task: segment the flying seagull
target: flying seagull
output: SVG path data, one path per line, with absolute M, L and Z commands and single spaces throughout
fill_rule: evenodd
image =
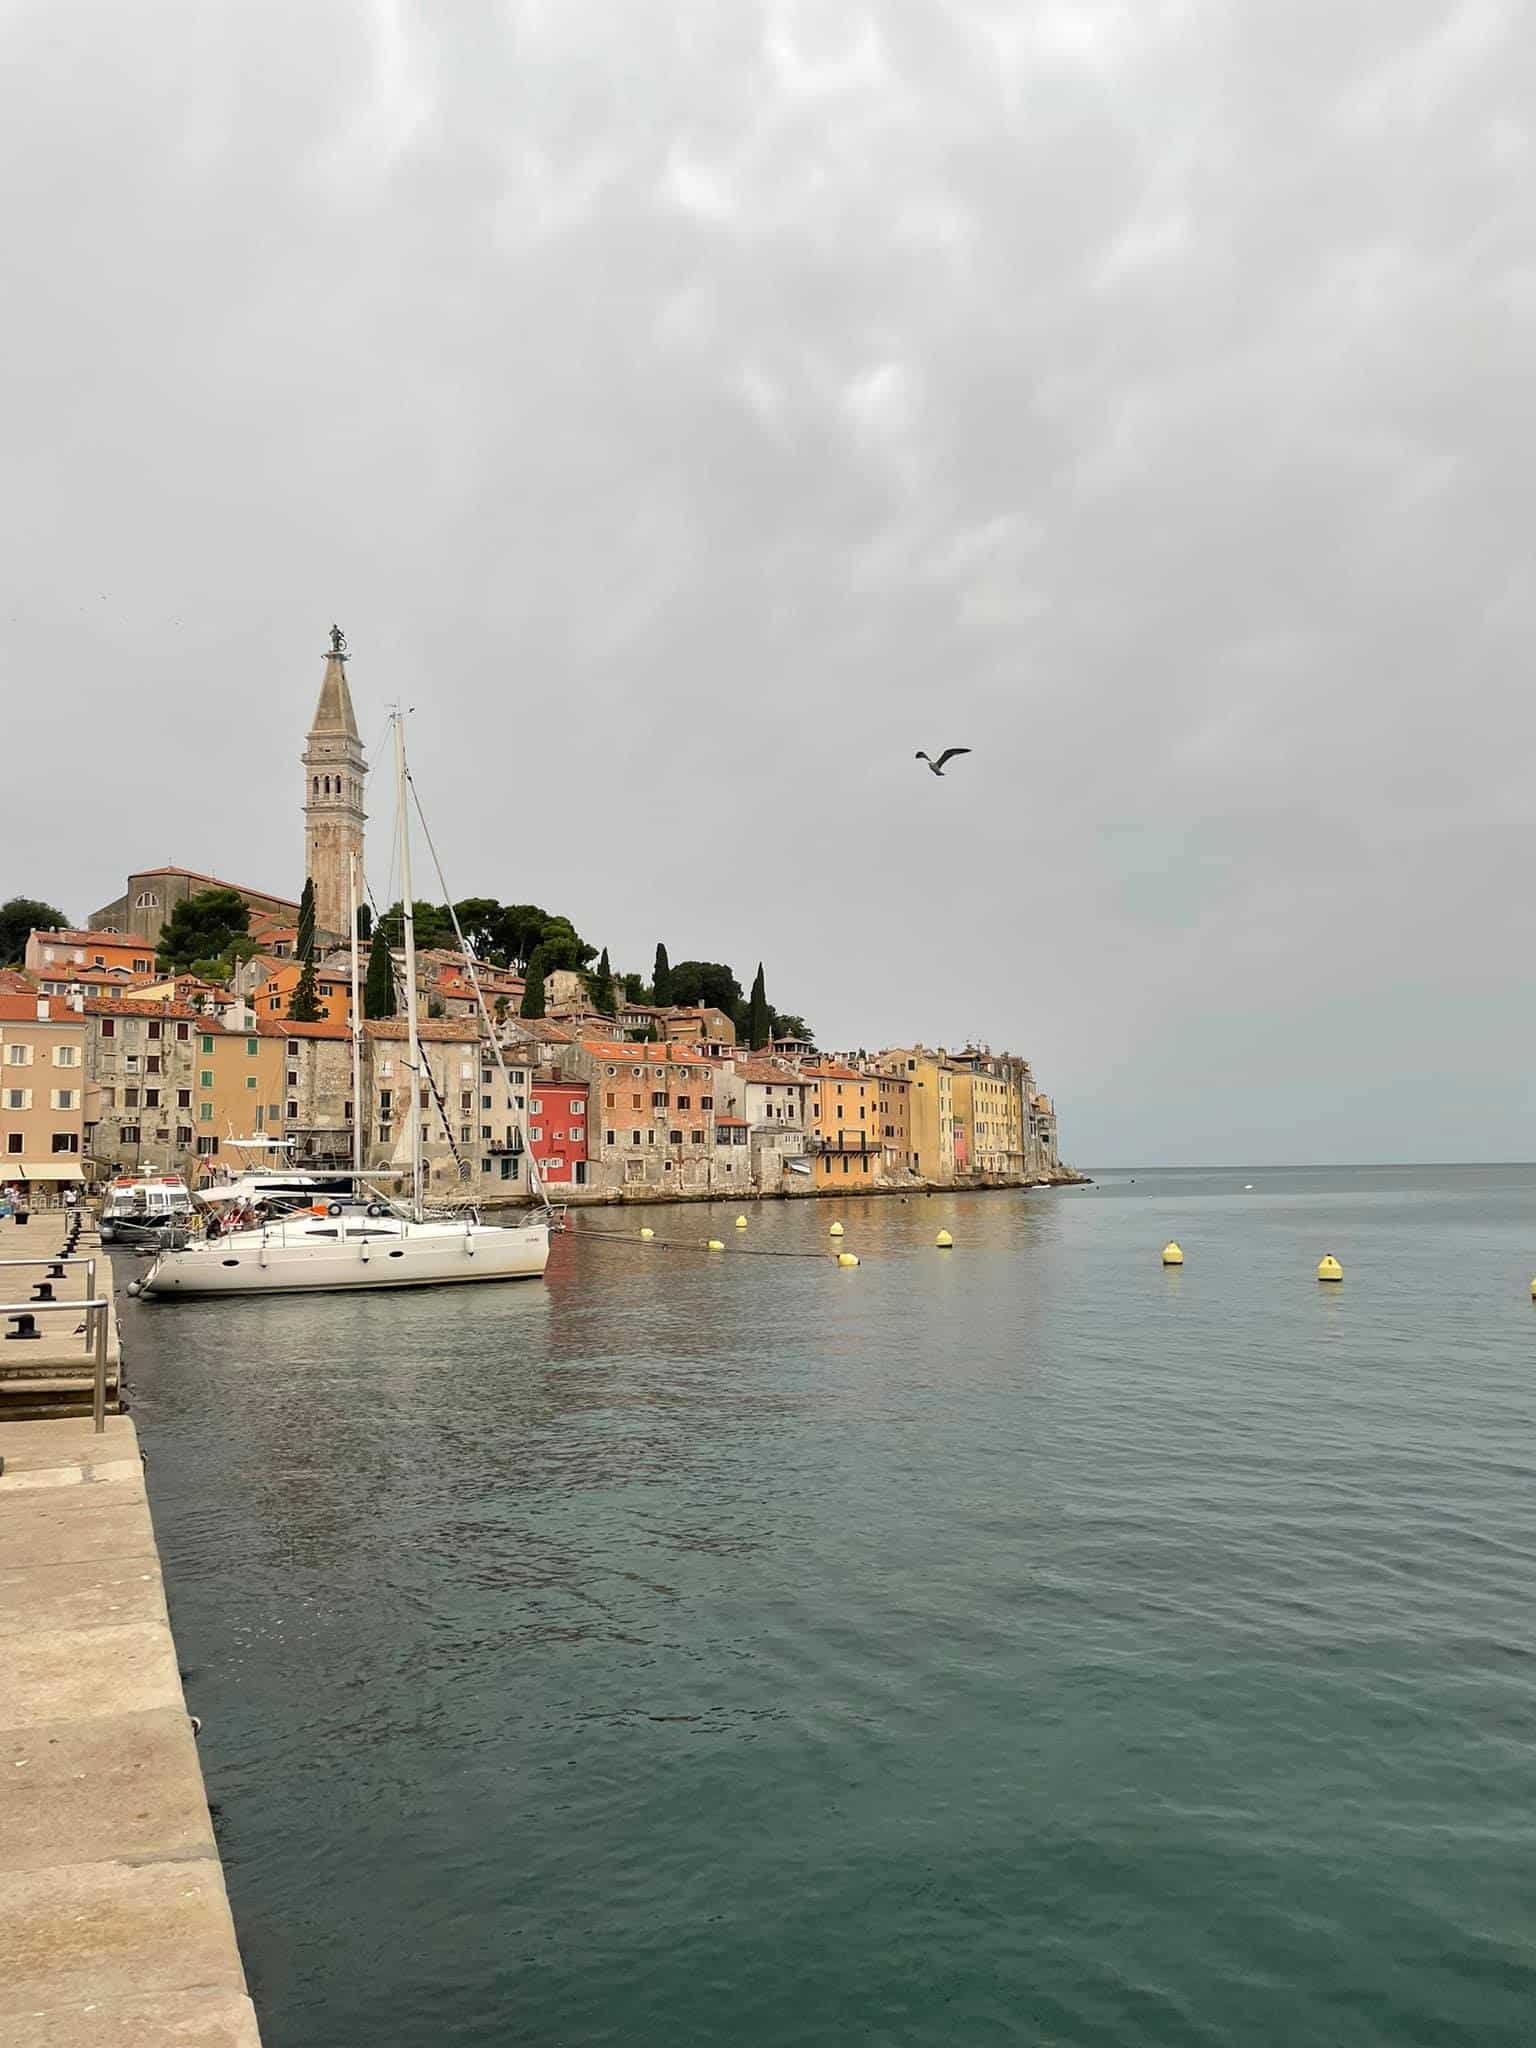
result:
M 944 764 L 954 757 L 968 753 L 973 750 L 966 747 L 951 747 L 944 750 L 935 762 L 924 751 L 918 751 L 913 758 L 926 762 L 932 774 L 942 777 L 944 770 Z

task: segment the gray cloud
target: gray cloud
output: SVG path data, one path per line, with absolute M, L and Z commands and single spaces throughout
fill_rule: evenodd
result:
M 1028 1050 L 1061 1099 L 1067 1148 L 1082 1160 L 1530 1155 L 1528 914 L 1520 903 L 1535 717 L 1523 679 L 1535 623 L 1527 382 L 1536 304 L 1532 187 L 1536 28 L 1512 0 L 1312 0 L 1245 8 L 1208 0 L 898 0 L 859 6 L 548 0 L 467 13 L 385 0 L 191 12 L 173 5 L 12 5 L 0 15 L 0 158 L 13 203 L 4 264 L 5 887 L 52 894 L 76 915 L 112 895 L 128 865 L 173 858 L 267 886 L 298 886 L 298 755 L 332 616 L 352 634 L 354 692 L 370 739 L 396 696 L 415 705 L 413 757 L 455 888 L 540 897 L 639 966 L 656 942 L 754 967 L 833 1044 L 978 1033 Z M 913 766 L 913 748 L 964 740 L 977 750 L 940 785 Z M 376 867 L 390 836 L 383 788 L 374 793 Z

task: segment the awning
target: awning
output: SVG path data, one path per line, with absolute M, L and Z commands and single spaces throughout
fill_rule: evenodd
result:
M 79 1163 L 61 1162 L 34 1163 L 22 1162 L 19 1167 L 10 1167 L 11 1174 L 25 1181 L 54 1182 L 84 1179 Z M 0 1171 L 5 1170 L 6 1162 L 0 1159 Z

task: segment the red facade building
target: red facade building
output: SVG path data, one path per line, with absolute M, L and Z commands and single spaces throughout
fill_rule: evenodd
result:
M 527 1118 L 528 1143 L 542 1180 L 552 1189 L 588 1184 L 587 1116 L 588 1090 L 585 1081 L 547 1079 L 536 1074 L 529 1083 Z

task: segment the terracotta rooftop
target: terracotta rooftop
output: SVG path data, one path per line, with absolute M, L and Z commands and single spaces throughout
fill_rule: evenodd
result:
M 135 935 L 114 930 L 93 931 L 70 928 L 34 928 L 31 937 L 78 945 L 91 944 L 123 945 L 141 948 L 152 942 Z
M 342 1019 L 322 1019 L 311 1022 L 306 1022 L 278 1017 L 259 1018 L 255 1029 L 260 1035 L 281 1038 L 302 1038 L 336 1040 L 347 1040 L 350 1035 L 350 1026 Z
M 173 1002 L 167 999 L 155 1001 L 136 1000 L 125 997 L 88 997 L 84 998 L 84 1012 L 89 1015 L 107 1015 L 137 1018 L 168 1016 L 178 1020 L 197 1022 L 205 1029 L 218 1029 L 217 1021 L 210 1012 L 199 1010 L 190 1005 Z
M 0 992 L 0 1022 L 83 1023 L 80 1014 L 68 1006 L 58 997 L 41 996 L 34 990 L 27 994 L 16 992 Z M 48 1015 L 40 1020 L 37 1007 L 40 1001 L 47 1007 Z
M 442 1042 L 478 1043 L 478 1034 L 473 1019 L 458 1020 L 421 1020 L 418 1025 L 418 1035 L 423 1041 Z M 383 1019 L 364 1020 L 363 1031 L 367 1037 L 388 1040 L 405 1040 L 407 1036 L 407 1020 L 403 1017 Z
M 751 1059 L 744 1061 L 738 1060 L 736 1070 L 746 1080 L 753 1083 L 797 1085 L 802 1086 L 807 1085 L 805 1076 L 790 1069 L 779 1066 L 765 1060 Z
M 0 992 L 23 994 L 29 992 L 36 993 L 36 982 L 17 969 L 0 969 Z
M 720 1065 L 719 1061 L 706 1056 L 700 1047 L 679 1041 L 662 1043 L 621 1042 L 584 1039 L 580 1041 L 584 1051 L 605 1062 L 638 1064 L 648 1062 L 658 1063 Z

